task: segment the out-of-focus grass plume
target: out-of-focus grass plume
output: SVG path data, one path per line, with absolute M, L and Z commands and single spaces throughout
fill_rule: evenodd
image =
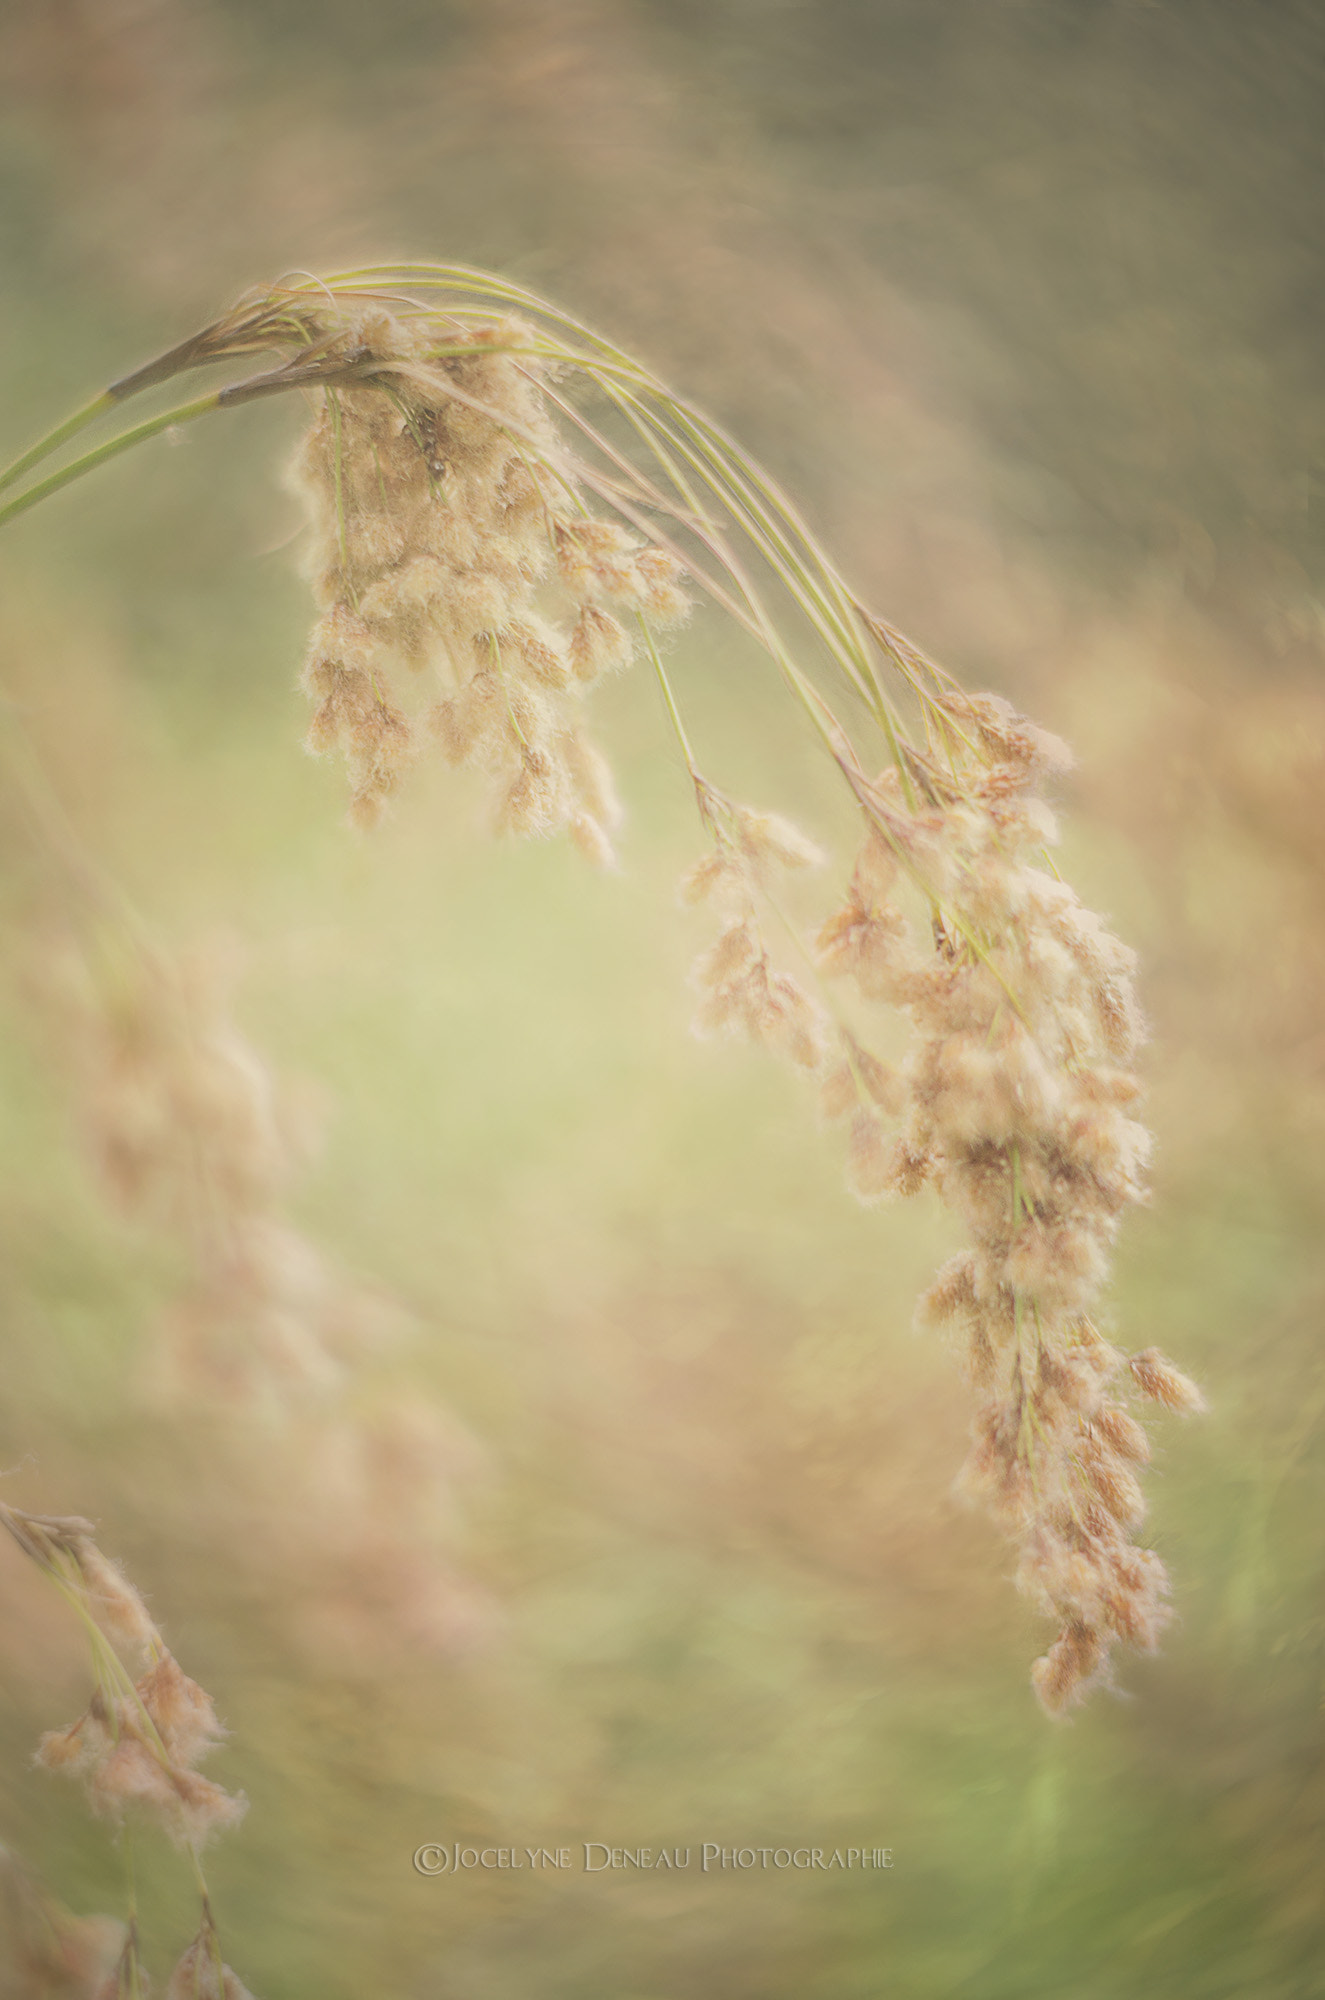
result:
M 1035 1620 L 1010 1596 L 994 1534 L 950 1494 L 968 1419 L 953 1357 L 909 1320 L 950 1234 L 934 1206 L 858 1210 L 791 1079 L 751 1050 L 690 1039 L 684 969 L 705 937 L 673 892 L 696 841 L 685 775 L 646 677 L 614 680 L 596 710 L 628 804 L 619 875 L 594 876 L 567 847 L 492 844 L 468 775 L 424 770 L 370 838 L 343 829 L 337 776 L 298 754 L 305 604 L 279 472 L 300 413 L 259 404 L 155 442 L 4 530 L 0 657 L 5 709 L 2 1287 L 8 1336 L 0 1447 L 15 1505 L 94 1518 L 233 1733 L 214 1770 L 252 1809 L 208 1864 L 228 1953 L 257 1993 L 609 2000 L 670 1994 L 1284 1997 L 1320 1992 L 1321 1408 L 1325 710 L 1320 657 L 1319 20 L 1298 4 L 690 4 L 72 0 L 6 19 L 0 428 L 14 451 L 86 396 L 278 271 L 410 253 L 500 268 L 598 322 L 728 423 L 785 479 L 868 597 L 975 688 L 995 687 L 1073 743 L 1065 873 L 1141 954 L 1156 1198 L 1122 1238 L 1114 1306 L 1128 1346 L 1161 1345 L 1204 1383 L 1212 1414 L 1159 1436 L 1149 1527 L 1179 1586 L 1164 1651 L 1069 1725 L 1048 1725 L 1024 1688 Z M 185 1088 L 197 1116 L 277 1147 L 210 1233 L 158 1202 L 108 1199 L 66 952 L 88 902 L 73 856 L 91 856 L 180 963 L 231 981 L 237 1026 L 281 1082 L 265 1111 L 235 1051 Z M 76 1633 L 16 1551 L 0 1548 L 1 1838 L 32 1873 L 4 1877 L 19 1927 L 49 1892 L 77 1913 L 123 1912 L 119 1858 L 28 1756 L 86 1698 Z M 700 615 L 667 652 L 706 770 L 846 853 L 852 830 L 797 712 L 747 649 Z M 416 1845 L 888 1844 L 891 1874 L 418 1878 Z M 301 1383 L 162 1377 L 182 1311 L 214 1357 L 215 1313 L 254 1311 L 254 1285 Z M 186 1874 L 164 1845 L 139 1870 L 162 1975 L 194 1926 Z M 225 1263 L 236 1214 L 280 1266 Z M 97 961 L 128 1019 L 133 980 Z

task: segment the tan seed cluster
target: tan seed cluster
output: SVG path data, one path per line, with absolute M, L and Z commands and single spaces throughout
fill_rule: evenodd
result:
M 72 1031 L 79 1079 L 78 1111 L 102 1184 L 120 1210 L 163 1231 L 186 1255 L 192 1275 L 188 1290 L 172 1309 L 153 1362 L 153 1395 L 160 1400 L 184 1394 L 219 1393 L 232 1403 L 263 1402 L 279 1408 L 335 1387 L 345 1357 L 370 1338 L 383 1307 L 365 1291 L 347 1282 L 285 1218 L 284 1201 L 300 1161 L 299 1133 L 272 1074 L 230 1017 L 230 975 L 221 953 L 202 951 L 172 959 L 131 949 L 114 961 L 69 954 L 59 969 L 58 987 Z
M 165 1991 L 165 2000 L 253 2000 L 253 1996 L 222 1958 L 219 1940 L 211 1920 L 205 1914 L 202 1926 L 175 1966 Z
M 47 1769 L 82 1778 L 90 1804 L 99 1814 L 120 1822 L 131 1807 L 157 1818 L 178 1844 L 196 1849 L 213 1833 L 238 1823 L 247 1803 L 200 1774 L 195 1766 L 224 1736 L 209 1695 L 182 1671 L 164 1642 L 139 1592 L 97 1546 L 88 1523 L 74 1518 L 40 1517 L 5 1507 L 3 1523 L 39 1565 L 77 1595 L 89 1616 L 115 1650 L 99 1662 L 97 1687 L 86 1710 L 70 1726 L 43 1735 L 36 1758 Z M 141 1671 L 132 1680 L 119 1653 L 127 1653 Z
M 1018 1585 L 1062 1629 L 1032 1677 L 1042 1702 L 1057 1712 L 1104 1675 L 1115 1643 L 1151 1648 L 1165 1619 L 1166 1576 L 1157 1556 L 1132 1542 L 1146 1508 L 1134 1468 L 1149 1456 L 1145 1434 L 1122 1402 L 1123 1359 L 1091 1321 L 1122 1213 L 1143 1198 L 1149 1135 L 1131 1114 L 1139 1088 L 1129 1069 L 1142 1029 L 1133 989 L 1133 956 L 1041 861 L 1055 825 L 1035 785 L 1065 761 L 1063 747 L 991 697 L 951 697 L 943 704 L 953 727 L 945 759 L 912 756 L 907 780 L 892 769 L 868 792 L 867 831 L 846 904 L 823 927 L 818 948 L 825 973 L 852 976 L 865 999 L 907 1011 L 915 1041 L 901 1078 L 857 1069 L 849 1168 L 852 1184 L 865 1199 L 934 1185 L 960 1219 L 970 1246 L 947 1266 L 919 1308 L 923 1322 L 960 1329 L 980 1406 L 964 1482 L 1022 1548 Z M 1196 1389 L 1153 1352 L 1131 1363 L 1132 1385 L 1172 1408 L 1199 1407 Z M 922 949 L 900 897 L 907 889 L 929 910 L 931 938 Z M 833 1104 L 848 1103 L 848 1078 L 837 1072 Z
M 462 1424 L 434 1402 L 394 1391 L 383 1378 L 411 1320 L 392 1299 L 344 1276 L 285 1218 L 284 1204 L 301 1152 L 272 1073 L 231 1021 L 225 962 L 212 952 L 170 962 L 121 938 L 116 953 L 65 955 L 47 981 L 74 1033 L 79 1110 L 104 1187 L 134 1220 L 156 1224 L 189 1261 L 191 1281 L 163 1318 L 142 1369 L 143 1395 L 172 1416 L 222 1407 L 229 1417 L 255 1410 L 279 1427 L 280 1451 L 253 1455 L 232 1423 L 211 1434 L 205 1478 L 228 1491 L 226 1518 L 247 1523 L 233 1543 L 250 1569 L 274 1571 L 293 1634 L 314 1649 L 333 1642 L 370 1658 L 389 1648 L 452 1658 L 483 1643 L 492 1623 L 491 1601 L 464 1571 L 460 1504 L 479 1476 L 484 1454 Z M 123 1599 L 116 1570 L 107 1564 L 101 1578 L 100 1615 L 129 1645 L 149 1642 L 136 1594 Z M 89 1577 L 100 1560 L 94 1548 L 84 1556 Z
M 416 1394 L 407 1401 L 371 1381 L 408 1319 L 390 1299 L 346 1278 L 285 1218 L 283 1204 L 298 1163 L 296 1143 L 270 1070 L 232 1023 L 225 964 L 213 953 L 172 961 L 131 952 L 116 974 L 77 956 L 63 962 L 59 991 L 73 1022 L 82 1088 L 78 1105 L 104 1184 L 119 1207 L 162 1228 L 190 1260 L 192 1281 L 170 1308 L 144 1370 L 145 1391 L 158 1407 L 256 1409 L 280 1423 L 281 1452 L 269 1460 L 271 1481 L 245 1457 L 236 1473 L 252 1506 L 252 1533 L 242 1538 L 249 1562 L 284 1565 L 283 1595 L 294 1623 L 368 1651 L 387 1643 L 444 1656 L 469 1650 L 488 1626 L 488 1601 L 463 1573 L 457 1559 L 459 1493 L 474 1482 L 482 1453 L 460 1423 Z M 114 1567 L 105 1566 L 100 1612 L 127 1643 L 147 1643 L 134 1598 L 120 1605 Z M 215 1438 L 214 1455 L 231 1447 Z
M 803 1071 L 817 1072 L 824 1059 L 827 1017 L 796 980 L 772 965 L 761 925 L 761 899 L 769 896 L 782 872 L 820 866 L 824 856 L 790 822 L 776 815 L 736 806 L 706 787 L 701 801 L 714 841 L 713 850 L 687 872 L 680 887 L 686 903 L 707 902 L 727 920 L 716 942 L 697 959 L 691 977 L 700 997 L 693 1024 L 696 1034 L 742 1033 L 775 1051 Z
M 582 731 L 582 694 L 600 676 L 628 665 L 634 650 L 628 620 L 674 621 L 687 609 L 675 558 L 618 525 L 590 516 L 550 419 L 545 393 L 547 372 L 530 329 L 513 320 L 475 324 L 421 315 L 409 322 L 378 312 L 337 336 L 372 377 L 327 391 L 326 405 L 301 448 L 294 475 L 312 516 L 311 576 L 321 613 L 311 639 L 303 685 L 316 704 L 308 741 L 313 751 L 341 750 L 350 773 L 353 821 L 370 826 L 428 733 L 451 762 L 491 773 L 500 829 L 543 838 L 566 829 L 589 859 L 606 865 L 619 810 L 609 771 Z M 409 720 L 392 692 L 401 668 L 429 671 L 440 694 L 424 723 Z

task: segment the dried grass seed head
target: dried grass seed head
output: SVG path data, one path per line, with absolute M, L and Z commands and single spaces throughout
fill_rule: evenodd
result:
M 202 1928 L 176 1963 L 165 1991 L 165 2000 L 254 2000 L 253 1996 L 221 1956 L 219 1941 L 211 1922 L 205 1919 Z

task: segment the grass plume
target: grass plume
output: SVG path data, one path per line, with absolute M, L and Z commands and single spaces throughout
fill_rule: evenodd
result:
M 610 772 L 583 723 L 594 682 L 641 657 L 657 677 L 693 791 L 705 848 L 683 891 L 716 911 L 720 934 L 696 966 L 700 1029 L 747 1032 L 815 1082 L 823 1108 L 846 1124 L 848 1182 L 865 1201 L 935 1189 L 968 1241 L 921 1303 L 924 1321 L 959 1328 L 979 1406 L 963 1483 L 1021 1549 L 1020 1585 L 1059 1630 L 1031 1676 L 1044 1707 L 1058 1712 L 1107 1675 L 1116 1644 L 1152 1647 L 1163 1622 L 1166 1578 L 1156 1555 L 1133 1541 L 1145 1510 L 1136 1474 L 1149 1448 L 1123 1389 L 1177 1410 L 1198 1407 L 1199 1393 L 1153 1348 L 1126 1361 L 1097 1325 L 1111 1248 L 1126 1209 L 1144 1198 L 1148 1136 L 1133 1114 L 1140 1090 L 1132 1067 L 1142 1034 L 1131 955 L 1061 880 L 1048 855 L 1057 831 L 1045 790 L 1071 761 L 1063 745 L 991 694 L 972 694 L 859 598 L 776 483 L 717 425 L 603 336 L 519 286 L 465 267 L 404 264 L 282 281 L 110 390 L 18 461 L 0 522 L 170 422 L 154 418 L 24 488 L 43 458 L 138 389 L 263 349 L 275 364 L 175 410 L 174 421 L 288 390 L 310 396 L 313 417 L 292 473 L 311 518 L 307 568 L 318 609 L 303 677 L 313 708 L 308 747 L 345 760 L 354 825 L 375 825 L 416 761 L 429 753 L 488 772 L 499 829 L 541 839 L 566 832 L 592 861 L 608 865 L 619 811 Z M 705 598 L 759 644 L 856 803 L 862 837 L 845 902 L 825 911 L 809 969 L 792 975 L 769 955 L 783 873 L 817 865 L 817 846 L 783 817 L 735 801 L 706 773 L 672 686 L 659 640 Z M 912 1043 L 900 1067 L 869 1047 L 872 1010 L 906 1018 Z M 854 982 L 864 1023 L 845 1020 L 831 982 Z

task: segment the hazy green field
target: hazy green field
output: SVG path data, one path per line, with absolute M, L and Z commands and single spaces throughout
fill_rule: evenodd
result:
M 707 931 L 674 893 L 700 835 L 655 685 L 638 672 L 593 702 L 629 810 L 617 875 L 595 876 L 567 846 L 494 842 L 470 777 L 423 769 L 379 835 L 346 831 L 340 773 L 304 757 L 297 675 L 309 613 L 280 475 L 298 412 L 259 404 L 149 445 L 0 533 L 0 688 L 12 742 L 32 742 L 80 841 L 172 951 L 228 938 L 240 1021 L 313 1136 L 288 1212 L 328 1258 L 393 1301 L 346 1385 L 295 1414 L 162 1392 L 158 1334 L 184 1279 L 169 1237 L 109 1206 L 81 1142 L 76 1069 L 44 968 L 68 910 L 13 798 L 0 814 L 4 951 L 0 1461 L 20 1505 L 93 1517 L 233 1732 L 214 1772 L 252 1805 L 208 1861 L 228 1957 L 261 2000 L 652 2000 L 697 1995 L 859 2000 L 1301 2000 L 1323 1993 L 1320 1226 L 1324 1125 L 1319 263 L 1310 242 L 1321 29 L 1310 8 L 1116 4 L 576 4 L 117 0 L 5 14 L 0 428 L 13 451 L 101 385 L 279 271 L 409 252 L 499 267 L 597 319 L 736 428 L 791 486 L 878 604 L 974 688 L 996 687 L 1074 743 L 1063 870 L 1141 954 L 1156 1195 L 1123 1236 L 1112 1303 L 1121 1341 L 1165 1348 L 1206 1387 L 1208 1417 L 1158 1420 L 1147 1532 L 1174 1575 L 1177 1616 L 1158 1657 L 1120 1662 L 1124 1692 L 1051 1724 L 1026 1683 L 1045 1632 L 1010 1587 L 1011 1554 L 951 1490 L 970 1416 L 953 1356 L 911 1330 L 912 1304 L 955 1239 L 932 1201 L 864 1211 L 842 1190 L 840 1147 L 794 1079 L 755 1049 L 692 1038 L 686 972 Z M 77 1911 L 122 1909 L 121 1859 L 74 1789 L 30 1768 L 31 1746 L 86 1700 L 87 1669 L 67 1611 L 0 1548 L 0 1835 Z M 668 658 L 706 767 L 737 795 L 792 814 L 847 862 L 851 822 L 771 671 L 705 614 L 672 640 Z M 186 1864 L 147 1834 L 138 1855 L 148 1959 L 164 1978 L 194 1923 Z M 702 1844 L 892 1849 L 891 1871 L 700 1870 Z M 422 1842 L 572 1849 L 574 1867 L 421 1878 L 410 1856 Z M 583 1870 L 583 1842 L 691 1849 L 687 1871 Z M 345 1469 L 347 1425 L 386 1439 L 367 1484 Z

